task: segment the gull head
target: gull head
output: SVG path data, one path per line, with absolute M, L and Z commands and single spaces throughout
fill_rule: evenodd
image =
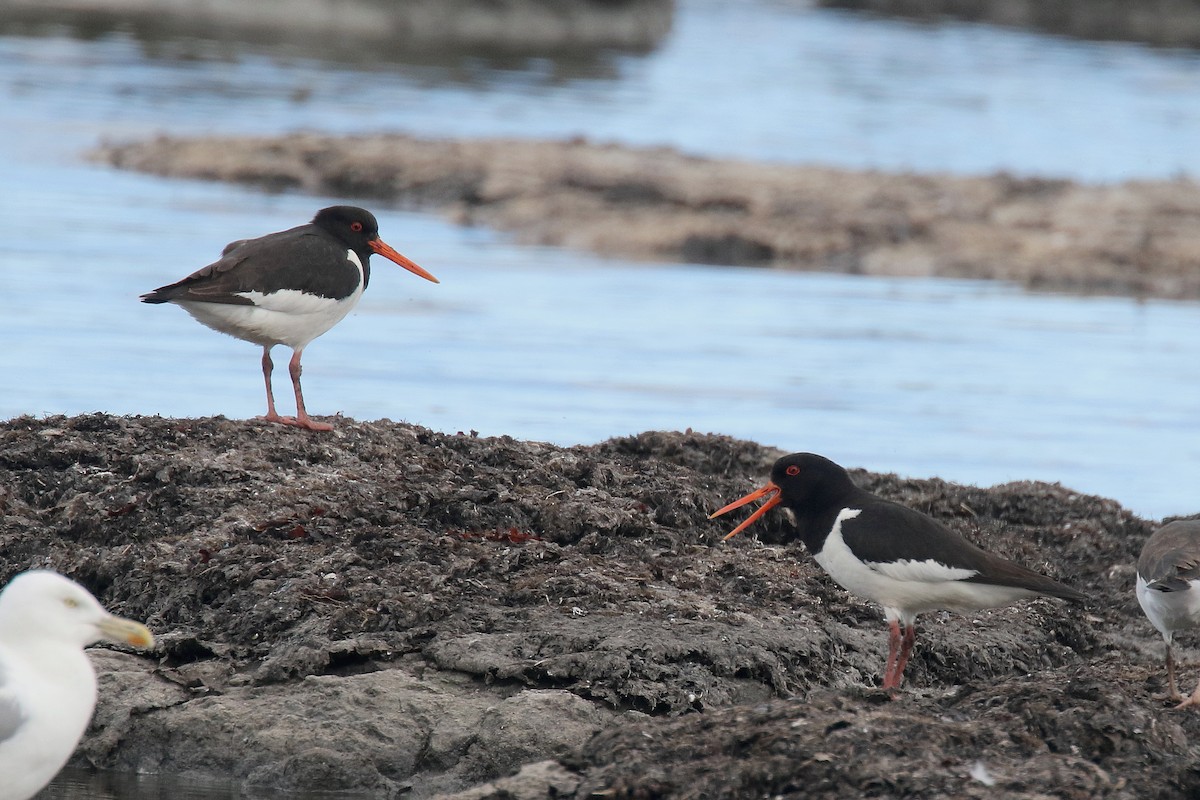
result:
M 140 623 L 111 614 L 105 610 L 92 594 L 77 583 L 57 573 L 46 570 L 32 570 L 16 575 L 0 593 L 0 641 L 53 643 L 83 647 L 103 639 L 142 648 L 153 647 L 154 639 L 150 631 Z

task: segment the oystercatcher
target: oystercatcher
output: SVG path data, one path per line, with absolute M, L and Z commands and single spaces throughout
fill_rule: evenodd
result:
M 1004 605 L 1021 598 L 1045 595 L 1082 602 L 1084 595 L 1015 563 L 982 550 L 927 515 L 876 496 L 856 486 L 844 468 L 817 454 L 801 453 L 780 458 L 772 469 L 770 481 L 763 487 L 719 509 L 710 519 L 763 497 L 768 499 L 746 520 L 724 538 L 731 538 L 781 503 L 793 514 L 795 533 L 822 568 L 845 589 L 883 605 L 889 628 L 889 653 L 881 688 L 893 692 L 899 688 L 915 639 L 915 615 L 930 609 L 971 610 Z
M 1172 645 L 1174 634 L 1181 630 L 1200 626 L 1200 520 L 1183 520 L 1170 523 L 1158 529 L 1144 544 L 1137 563 L 1136 596 L 1146 616 L 1165 640 L 1169 698 L 1179 703 L 1177 709 L 1200 704 L 1200 682 L 1189 697 L 1184 698 L 1177 689 Z
M 256 238 L 232 242 L 224 248 L 220 259 L 179 281 L 140 296 L 143 302 L 155 304 L 171 302 L 183 307 L 194 319 L 213 329 L 263 346 L 262 366 L 268 399 L 265 420 L 320 431 L 331 430 L 333 426 L 310 419 L 305 409 L 300 382 L 302 349 L 342 320 L 357 304 L 370 279 L 369 255 L 377 253 L 425 279 L 438 283 L 435 277 L 379 239 L 377 219 L 367 210 L 351 206 L 334 206 L 320 210 L 309 224 Z M 275 410 L 271 379 L 273 367 L 270 351 L 277 343 L 293 348 L 289 369 L 298 409 L 295 417 L 281 417 Z

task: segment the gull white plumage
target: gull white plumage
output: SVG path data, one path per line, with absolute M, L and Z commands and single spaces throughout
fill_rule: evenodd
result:
M 56 572 L 35 569 L 15 576 L 0 593 L 0 800 L 29 800 L 54 778 L 73 753 L 92 716 L 97 698 L 96 673 L 83 648 L 103 638 L 143 648 L 153 647 L 153 636 L 145 625 L 108 613 L 86 589 Z

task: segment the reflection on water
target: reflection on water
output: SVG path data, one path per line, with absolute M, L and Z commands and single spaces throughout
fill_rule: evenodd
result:
M 98 772 L 77 768 L 69 768 L 62 771 L 47 788 L 37 795 L 35 800 L 248 800 L 250 796 L 238 793 L 233 787 L 204 782 L 182 780 L 165 776 L 142 776 L 126 773 Z M 297 798 L 272 795 L 280 800 L 301 800 Z

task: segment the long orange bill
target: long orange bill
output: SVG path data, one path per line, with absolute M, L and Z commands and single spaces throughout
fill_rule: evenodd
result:
M 710 520 L 763 497 L 769 498 L 743 522 L 723 538 L 723 541 L 731 538 L 748 527 L 782 501 L 781 488 L 769 481 L 765 486 L 748 494 L 741 498 L 732 502 L 710 515 Z
M 435 283 L 441 283 L 436 277 L 397 251 L 380 239 L 376 238 L 368 243 L 372 250 L 377 254 L 385 257 L 402 267 L 419 276 Z

